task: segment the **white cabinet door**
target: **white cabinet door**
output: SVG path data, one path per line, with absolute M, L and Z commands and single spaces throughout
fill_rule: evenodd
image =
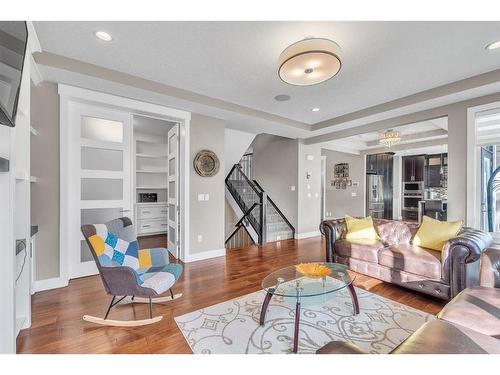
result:
M 168 184 L 168 222 L 167 220 L 168 228 L 167 239 L 169 252 L 177 259 L 179 255 L 179 174 L 179 125 L 175 124 L 168 132 L 168 178 L 167 176 Z
M 69 142 L 67 149 L 69 166 L 68 187 L 68 211 L 69 215 L 68 232 L 70 246 L 67 250 L 69 254 L 69 277 L 73 278 L 96 274 L 97 270 L 94 260 L 81 232 L 80 227 L 84 224 L 97 224 L 125 216 L 133 218 L 132 206 L 131 155 L 131 117 L 129 113 L 92 105 L 72 102 L 70 106 L 69 117 Z

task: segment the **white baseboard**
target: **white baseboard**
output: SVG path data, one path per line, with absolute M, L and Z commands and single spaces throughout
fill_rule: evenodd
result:
M 207 259 L 224 256 L 226 255 L 226 250 L 227 249 L 223 248 L 222 249 L 218 249 L 200 252 L 201 253 L 189 254 L 183 261 L 186 263 L 188 263 Z
M 319 231 L 312 231 L 314 232 L 309 232 L 299 233 L 295 234 L 295 239 L 302 239 L 319 236 L 321 235 L 321 232 Z
M 57 278 L 53 278 L 41 280 L 36 280 L 34 283 L 34 293 L 39 292 L 41 291 L 54 289 L 68 286 L 68 280 L 58 277 Z

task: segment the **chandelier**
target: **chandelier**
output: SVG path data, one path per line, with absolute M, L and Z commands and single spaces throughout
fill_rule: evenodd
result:
M 379 134 L 379 144 L 387 147 L 391 147 L 401 142 L 401 136 L 400 132 L 390 129 L 388 130 L 383 132 Z

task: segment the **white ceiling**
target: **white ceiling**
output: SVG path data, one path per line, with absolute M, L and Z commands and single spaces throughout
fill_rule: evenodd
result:
M 216 98 L 310 124 L 499 68 L 500 64 L 500 51 L 484 51 L 485 44 L 500 38 L 499 22 L 34 22 L 35 27 L 43 50 Z M 281 51 L 291 43 L 309 36 L 329 38 L 336 41 L 342 48 L 342 69 L 337 77 L 318 85 L 307 87 L 296 87 L 283 83 L 276 74 L 277 59 Z M 111 43 L 104 43 L 93 36 L 95 30 L 105 30 L 115 38 Z M 277 102 L 272 98 L 278 94 L 288 94 L 293 98 L 288 102 Z M 320 112 L 312 113 L 311 107 L 321 107 Z
M 435 140 L 448 137 L 445 135 L 429 136 L 428 133 L 436 130 L 447 130 L 448 126 L 448 121 L 446 117 L 404 125 L 392 129 L 399 131 L 402 137 L 402 144 L 408 145 L 408 149 L 397 152 L 403 154 L 414 153 L 415 148 L 414 144 L 418 142 Z M 380 148 L 381 146 L 376 142 L 379 138 L 379 131 L 373 131 L 328 142 L 323 142 L 323 147 L 330 149 L 358 153 L 372 149 Z M 409 140 L 405 140 L 405 136 L 412 135 L 420 135 L 422 136 Z M 432 147 L 441 149 L 443 146 L 432 146 Z M 376 144 L 367 144 L 371 142 Z

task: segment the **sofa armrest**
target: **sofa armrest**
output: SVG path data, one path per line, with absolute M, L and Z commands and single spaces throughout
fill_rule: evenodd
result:
M 331 341 L 316 351 L 316 354 L 368 354 L 364 352 L 364 351 L 354 344 L 349 342 L 335 341 Z
M 334 248 L 334 244 L 337 239 L 338 225 L 337 220 L 325 220 L 320 223 L 319 229 L 321 233 L 325 236 L 325 240 L 326 262 L 333 262 Z
M 443 278 L 451 285 L 451 299 L 455 296 L 462 290 L 470 286 L 477 286 L 479 283 L 479 270 L 478 263 L 471 265 L 480 259 L 481 253 L 492 243 L 492 238 L 490 234 L 484 231 L 474 229 L 465 227 L 459 235 L 449 240 L 443 248 L 442 255 Z
M 500 248 L 488 248 L 482 253 L 481 258 L 480 283 L 481 286 L 489 287 L 494 288 L 500 288 Z

